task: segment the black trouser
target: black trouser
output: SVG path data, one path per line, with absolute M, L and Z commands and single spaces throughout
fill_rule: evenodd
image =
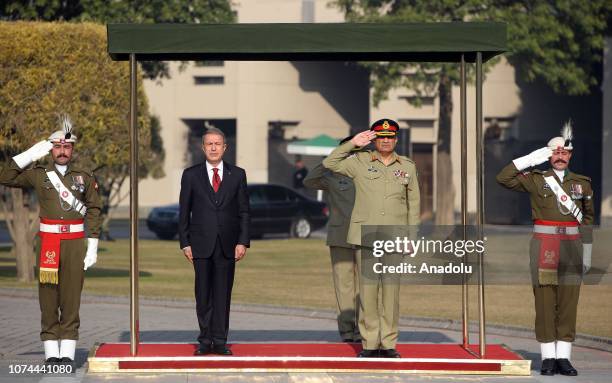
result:
M 200 333 L 197 341 L 202 345 L 225 346 L 229 327 L 229 315 L 235 268 L 235 261 L 234 256 L 225 258 L 219 237 L 217 237 L 212 256 L 208 258 L 195 258 L 193 263 L 195 274 L 195 287 L 196 307 Z

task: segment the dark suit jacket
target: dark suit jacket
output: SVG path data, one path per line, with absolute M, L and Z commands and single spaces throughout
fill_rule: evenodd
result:
M 198 164 L 184 170 L 182 177 L 179 203 L 180 207 L 179 220 L 179 237 L 181 249 L 191 245 L 193 258 L 206 258 L 211 257 L 218 235 L 220 238 L 225 257 L 233 258 L 235 246 L 239 243 L 249 247 L 249 200 L 247 188 L 246 174 L 244 169 L 231 165 L 224 161 L 222 182 L 216 194 L 212 187 L 207 172 L 205 163 Z

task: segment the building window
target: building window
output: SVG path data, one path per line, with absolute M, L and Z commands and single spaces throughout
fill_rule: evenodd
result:
M 224 77 L 222 76 L 194 76 L 194 81 L 195 85 L 223 85 L 224 83 Z
M 223 67 L 224 65 L 224 61 L 220 60 L 208 60 L 204 61 L 196 61 L 195 64 L 196 67 Z

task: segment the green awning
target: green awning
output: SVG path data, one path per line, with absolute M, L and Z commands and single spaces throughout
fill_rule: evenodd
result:
M 310 155 L 323 156 L 329 155 L 333 149 L 337 147 L 340 140 L 335 139 L 327 135 L 323 134 L 310 139 L 289 143 L 287 149 L 288 154 Z
M 464 52 L 467 62 L 474 62 L 476 52 L 482 52 L 483 62 L 507 50 L 505 24 L 496 22 L 444 22 L 440 23 L 393 23 L 379 24 L 363 23 L 241 24 L 107 24 L 108 52 L 114 60 L 129 60 L 129 54 L 134 53 L 138 60 L 184 60 L 323 61 L 327 60 L 358 61 L 419 61 L 458 62 Z

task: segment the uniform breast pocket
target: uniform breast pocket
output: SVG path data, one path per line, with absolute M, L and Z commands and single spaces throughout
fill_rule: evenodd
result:
M 548 189 L 544 189 L 546 190 L 541 190 L 538 192 L 536 204 L 545 208 L 552 208 L 556 203 L 556 197 L 552 191 Z
M 369 180 L 373 180 L 377 179 L 381 177 L 381 173 L 382 172 L 378 171 L 369 170 L 365 176 L 365 178 Z
M 58 198 L 58 194 L 54 187 L 51 185 L 43 184 L 43 188 L 42 186 L 41 191 L 40 199 L 43 200 L 57 199 Z

